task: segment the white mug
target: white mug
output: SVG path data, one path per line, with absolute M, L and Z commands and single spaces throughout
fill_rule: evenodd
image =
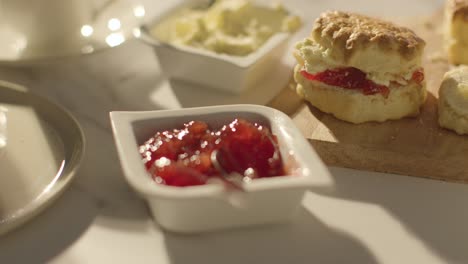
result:
M 17 36 L 21 36 L 24 40 L 24 49 L 34 49 L 34 52 L 50 50 L 67 48 L 79 46 L 80 30 L 83 25 L 92 23 L 93 18 L 100 8 L 116 0 L 0 0 L 0 22 L 4 28 L 13 33 Z

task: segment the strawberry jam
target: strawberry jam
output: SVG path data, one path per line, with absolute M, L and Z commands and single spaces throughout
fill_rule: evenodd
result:
M 304 70 L 301 71 L 302 76 L 309 80 L 319 81 L 329 85 L 341 87 L 345 89 L 354 89 L 361 90 L 363 94 L 367 95 L 371 95 L 380 93 L 386 98 L 391 90 L 386 86 L 377 84 L 371 80 L 367 79 L 366 73 L 356 68 L 350 67 L 345 68 L 341 68 L 329 69 L 315 74 L 311 74 Z M 424 79 L 424 73 L 422 69 L 418 69 L 413 73 L 412 78 L 417 84 L 421 83 Z
M 412 80 L 413 80 L 417 83 L 419 84 L 423 82 L 425 78 L 423 69 L 418 69 L 420 70 L 416 70 L 412 75 Z
M 329 69 L 319 73 L 315 74 L 311 74 L 304 70 L 300 72 L 306 79 L 322 82 L 329 85 L 341 87 L 345 89 L 357 89 L 362 90 L 363 94 L 370 95 L 380 93 L 385 97 L 387 97 L 389 93 L 389 88 L 383 85 L 376 84 L 374 81 L 368 80 L 366 74 L 362 71 L 356 68 L 349 67 L 347 68 L 343 68 Z
M 214 177 L 222 178 L 222 173 L 211 163 L 211 155 L 214 150 L 218 151 L 217 160 L 219 164 L 226 173 L 236 172 L 251 179 L 285 175 L 282 160 L 277 145 L 276 137 L 265 127 L 257 124 L 253 124 L 243 119 L 235 119 L 234 121 L 218 130 L 211 130 L 206 123 L 198 121 L 192 121 L 186 124 L 182 128 L 159 132 L 142 144 L 139 150 L 146 168 L 156 182 L 163 184 L 182 187 L 187 186 L 202 185 L 206 183 L 209 178 Z

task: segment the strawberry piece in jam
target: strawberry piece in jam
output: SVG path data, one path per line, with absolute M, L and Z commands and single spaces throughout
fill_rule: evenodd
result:
M 329 85 L 341 87 L 345 89 L 354 89 L 361 90 L 365 95 L 369 95 L 381 93 L 385 97 L 387 97 L 389 93 L 389 88 L 386 86 L 377 84 L 367 78 L 366 74 L 362 71 L 356 68 L 349 67 L 343 68 L 329 69 L 319 73 L 311 74 L 304 70 L 301 71 L 301 73 L 306 79 L 311 80 L 322 82 Z
M 276 146 L 276 137 L 270 133 L 268 129 L 261 126 L 255 125 L 243 120 L 236 120 L 228 126 L 224 126 L 221 130 L 221 136 L 222 142 L 220 152 L 222 158 L 218 161 L 221 165 L 228 173 L 235 172 L 252 178 L 277 176 L 284 174 L 281 158 Z
M 153 178 L 156 182 L 165 184 L 167 185 L 183 187 L 189 186 L 202 185 L 206 183 L 208 177 L 192 167 L 185 166 L 182 162 L 173 162 L 169 164 L 162 167 L 157 166 L 155 170 L 150 170 Z
M 221 172 L 217 170 L 211 161 L 211 154 L 214 150 L 218 150 L 218 162 L 227 173 L 236 172 L 242 175 L 252 178 L 278 176 L 285 175 L 280 154 L 276 145 L 276 137 L 266 128 L 241 119 L 237 119 L 217 131 L 211 131 L 205 122 L 193 121 L 185 124 L 184 128 L 168 131 L 158 132 L 152 137 L 140 146 L 140 152 L 147 169 L 155 181 L 162 184 L 181 187 L 205 184 L 210 177 L 221 177 Z
M 417 70 L 412 74 L 412 80 L 416 81 L 415 82 L 419 84 L 423 82 L 425 78 L 424 72 L 422 68 Z

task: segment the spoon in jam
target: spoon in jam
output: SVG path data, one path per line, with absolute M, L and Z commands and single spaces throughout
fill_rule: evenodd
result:
M 247 207 L 247 201 L 243 195 L 246 191 L 244 183 L 249 183 L 251 179 L 250 177 L 244 176 L 237 172 L 233 172 L 229 173 L 221 166 L 220 161 L 220 157 L 222 157 L 220 150 L 213 150 L 210 157 L 213 167 L 220 172 L 220 178 L 227 186 L 232 187 L 230 191 L 225 192 L 226 197 L 228 202 L 232 205 L 239 208 L 243 208 Z
M 213 150 L 210 157 L 213 167 L 220 172 L 223 181 L 227 182 L 227 183 L 233 187 L 238 190 L 245 191 L 244 185 L 242 184 L 246 183 L 249 183 L 251 179 L 250 177 L 244 176 L 239 173 L 235 172 L 228 173 L 221 165 L 219 161 L 221 156 L 220 151 L 216 149 L 217 150 Z

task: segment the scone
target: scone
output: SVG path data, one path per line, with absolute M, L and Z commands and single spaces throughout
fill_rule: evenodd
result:
M 439 91 L 439 96 L 438 107 L 439 119 L 438 119 L 440 126 L 454 131 L 459 134 L 468 134 L 468 66 L 462 66 L 448 71 L 445 75 Z
M 446 4 L 445 13 L 445 38 L 448 55 L 449 62 L 453 64 L 468 64 L 468 0 L 447 0 Z
M 360 123 L 370 121 L 382 121 L 417 115 L 426 97 L 424 71 L 421 65 L 421 59 L 425 42 L 410 30 L 384 21 L 361 15 L 343 12 L 334 11 L 323 13 L 316 21 L 310 36 L 296 44 L 294 55 L 298 62 L 295 71 L 296 89 L 297 93 L 323 112 L 331 113 L 339 119 L 354 123 Z

